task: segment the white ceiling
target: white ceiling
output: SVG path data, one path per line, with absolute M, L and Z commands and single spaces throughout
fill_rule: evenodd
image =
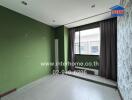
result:
M 112 17 L 111 16 L 111 14 L 109 13 L 94 17 L 77 22 L 76 22 L 73 21 L 75 21 L 86 18 L 92 16 L 109 11 L 112 6 L 119 4 L 119 1 L 121 0 L 24 0 L 25 1 L 29 4 L 26 6 L 21 3 L 23 0 L 0 0 L 0 5 L 1 5 L 15 11 L 32 18 L 39 21 L 47 24 L 54 27 L 62 25 L 64 25 L 68 27 L 73 27 L 90 23 L 97 21 L 98 21 Z M 91 4 L 92 5 L 95 4 L 95 8 L 91 8 Z M 72 22 L 74 22 L 74 23 L 70 24 L 66 24 Z M 55 20 L 55 22 L 52 21 Z

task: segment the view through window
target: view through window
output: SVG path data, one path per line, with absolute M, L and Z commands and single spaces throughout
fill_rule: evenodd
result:
M 78 30 L 75 34 L 75 39 L 74 48 L 75 54 L 90 55 L 100 55 L 100 28 L 99 27 L 97 28 L 90 29 L 79 31 Z

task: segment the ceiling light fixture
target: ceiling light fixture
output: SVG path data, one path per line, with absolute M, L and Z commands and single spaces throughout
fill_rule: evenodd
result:
M 90 8 L 95 8 L 95 4 L 94 4 L 90 6 L 92 7 Z
M 27 5 L 27 2 L 25 1 L 20 2 L 24 5 Z
M 52 22 L 55 22 L 55 20 L 52 20 Z

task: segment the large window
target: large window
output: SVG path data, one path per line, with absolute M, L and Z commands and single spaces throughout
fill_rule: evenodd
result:
M 75 33 L 75 39 L 74 48 L 75 54 L 90 55 L 100 55 L 100 28 L 99 27 L 97 28 L 90 29 L 86 30 L 78 31 Z

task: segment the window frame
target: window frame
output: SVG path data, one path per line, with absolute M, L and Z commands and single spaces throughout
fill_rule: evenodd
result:
M 75 31 L 75 34 L 76 32 L 79 32 L 79 53 L 76 54 L 76 53 L 74 52 L 75 55 L 87 55 L 87 56 L 92 56 L 93 55 L 93 56 L 100 56 L 100 54 L 96 55 L 96 54 L 81 54 L 80 46 L 82 46 L 80 45 L 81 43 L 80 40 L 81 40 L 80 35 L 81 33 L 80 32 L 84 30 L 94 29 L 94 28 L 100 28 L 100 26 L 97 24 L 95 27 L 89 27 L 89 28 L 86 28 L 86 26 L 80 30 L 77 30 Z M 101 33 L 100 33 L 100 40 L 101 40 Z M 76 46 L 74 45 L 74 46 Z M 74 43 L 75 44 L 75 43 Z M 75 50 L 75 49 L 74 50 Z

